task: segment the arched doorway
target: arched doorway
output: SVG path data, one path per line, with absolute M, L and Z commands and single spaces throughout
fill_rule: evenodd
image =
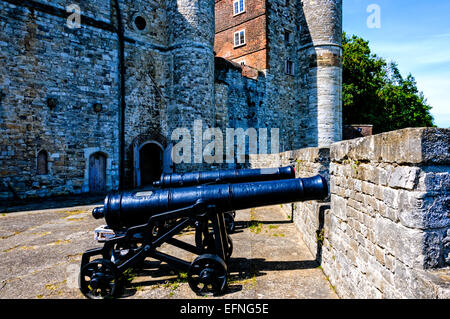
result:
M 160 178 L 162 172 L 163 156 L 163 147 L 157 142 L 150 141 L 142 144 L 138 149 L 136 153 L 138 158 L 135 158 L 136 178 L 136 186 L 144 186 L 151 185 L 152 183 Z
M 89 157 L 89 189 L 90 193 L 102 193 L 106 191 L 106 156 L 102 153 L 98 152 L 93 154 Z

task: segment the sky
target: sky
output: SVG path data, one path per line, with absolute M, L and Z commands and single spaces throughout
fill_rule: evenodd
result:
M 350 36 L 354 34 L 368 41 L 372 52 L 388 61 L 396 62 L 403 77 L 411 74 L 416 80 L 418 89 L 423 92 L 429 105 L 433 106 L 431 113 L 434 118 L 434 124 L 439 127 L 450 128 L 450 0 L 343 0 L 343 30 Z

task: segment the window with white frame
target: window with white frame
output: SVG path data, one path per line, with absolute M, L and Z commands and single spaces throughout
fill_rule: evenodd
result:
M 238 47 L 244 45 L 245 45 L 245 30 L 241 30 L 239 31 L 234 33 L 234 47 Z
M 236 15 L 244 12 L 245 10 L 245 0 L 234 0 L 233 5 L 233 14 Z
M 288 60 L 286 60 L 285 63 L 285 73 L 289 75 L 294 75 L 294 63 L 292 61 Z

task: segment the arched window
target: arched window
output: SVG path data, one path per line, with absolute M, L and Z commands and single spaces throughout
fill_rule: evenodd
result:
M 37 158 L 37 174 L 40 175 L 44 175 L 48 174 L 48 153 L 44 150 L 42 150 L 38 153 Z

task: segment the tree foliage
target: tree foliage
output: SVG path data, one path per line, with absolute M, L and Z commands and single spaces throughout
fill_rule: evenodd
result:
M 371 53 L 368 41 L 354 35 L 348 38 L 344 32 L 343 37 L 343 119 L 344 125 L 351 124 L 374 124 L 374 134 L 409 127 L 433 127 L 433 118 L 430 113 L 431 108 L 428 104 L 422 92 L 418 90 L 415 79 L 410 73 L 405 79 L 394 62 L 389 63 L 385 60 Z

